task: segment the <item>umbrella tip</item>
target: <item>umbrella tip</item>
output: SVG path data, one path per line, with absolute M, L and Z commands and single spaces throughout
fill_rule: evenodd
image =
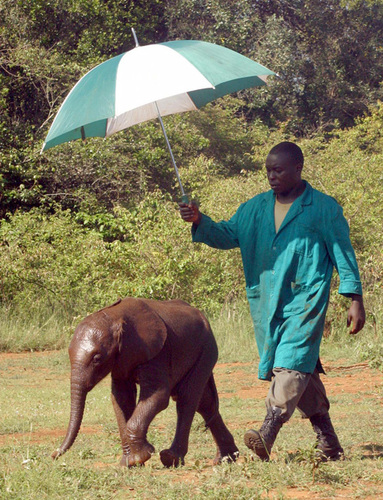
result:
M 136 35 L 136 33 L 133 27 L 131 28 L 133 36 L 136 46 L 137 47 L 139 47 L 139 44 L 138 39 Z

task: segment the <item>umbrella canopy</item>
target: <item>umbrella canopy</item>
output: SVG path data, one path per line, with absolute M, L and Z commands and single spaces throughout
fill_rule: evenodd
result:
M 209 102 L 229 93 L 256 86 L 264 85 L 268 76 L 274 73 L 263 66 L 244 56 L 224 47 L 201 41 L 185 40 L 140 46 L 104 62 L 91 70 L 78 82 L 65 99 L 54 120 L 46 138 L 42 151 L 62 143 L 86 137 L 107 137 L 121 130 L 144 121 L 175 113 L 198 109 Z

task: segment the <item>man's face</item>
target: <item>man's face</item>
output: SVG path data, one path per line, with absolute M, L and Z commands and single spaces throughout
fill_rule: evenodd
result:
M 279 153 L 275 154 L 268 154 L 266 161 L 266 167 L 268 179 L 270 185 L 275 194 L 288 194 L 301 183 L 301 177 L 302 165 L 294 163 L 290 156 L 284 153 Z

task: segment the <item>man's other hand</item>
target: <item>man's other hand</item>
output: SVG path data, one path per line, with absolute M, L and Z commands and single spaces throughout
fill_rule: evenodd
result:
M 362 295 L 352 295 L 352 302 L 350 307 L 348 311 L 347 322 L 347 326 L 350 327 L 352 323 L 352 328 L 349 333 L 354 334 L 358 333 L 363 327 L 365 323 L 365 312 Z

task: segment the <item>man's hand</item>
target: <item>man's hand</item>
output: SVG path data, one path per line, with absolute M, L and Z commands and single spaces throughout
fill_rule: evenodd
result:
M 363 303 L 363 299 L 361 295 L 352 295 L 352 302 L 350 307 L 348 311 L 347 322 L 348 328 L 352 323 L 352 328 L 349 333 L 354 334 L 358 333 L 363 327 L 365 323 L 365 311 Z
M 201 212 L 199 210 L 198 205 L 194 202 L 192 200 L 192 202 L 188 204 L 184 203 L 179 203 L 180 214 L 183 220 L 187 222 L 191 222 L 197 225 L 200 223 L 202 216 Z

